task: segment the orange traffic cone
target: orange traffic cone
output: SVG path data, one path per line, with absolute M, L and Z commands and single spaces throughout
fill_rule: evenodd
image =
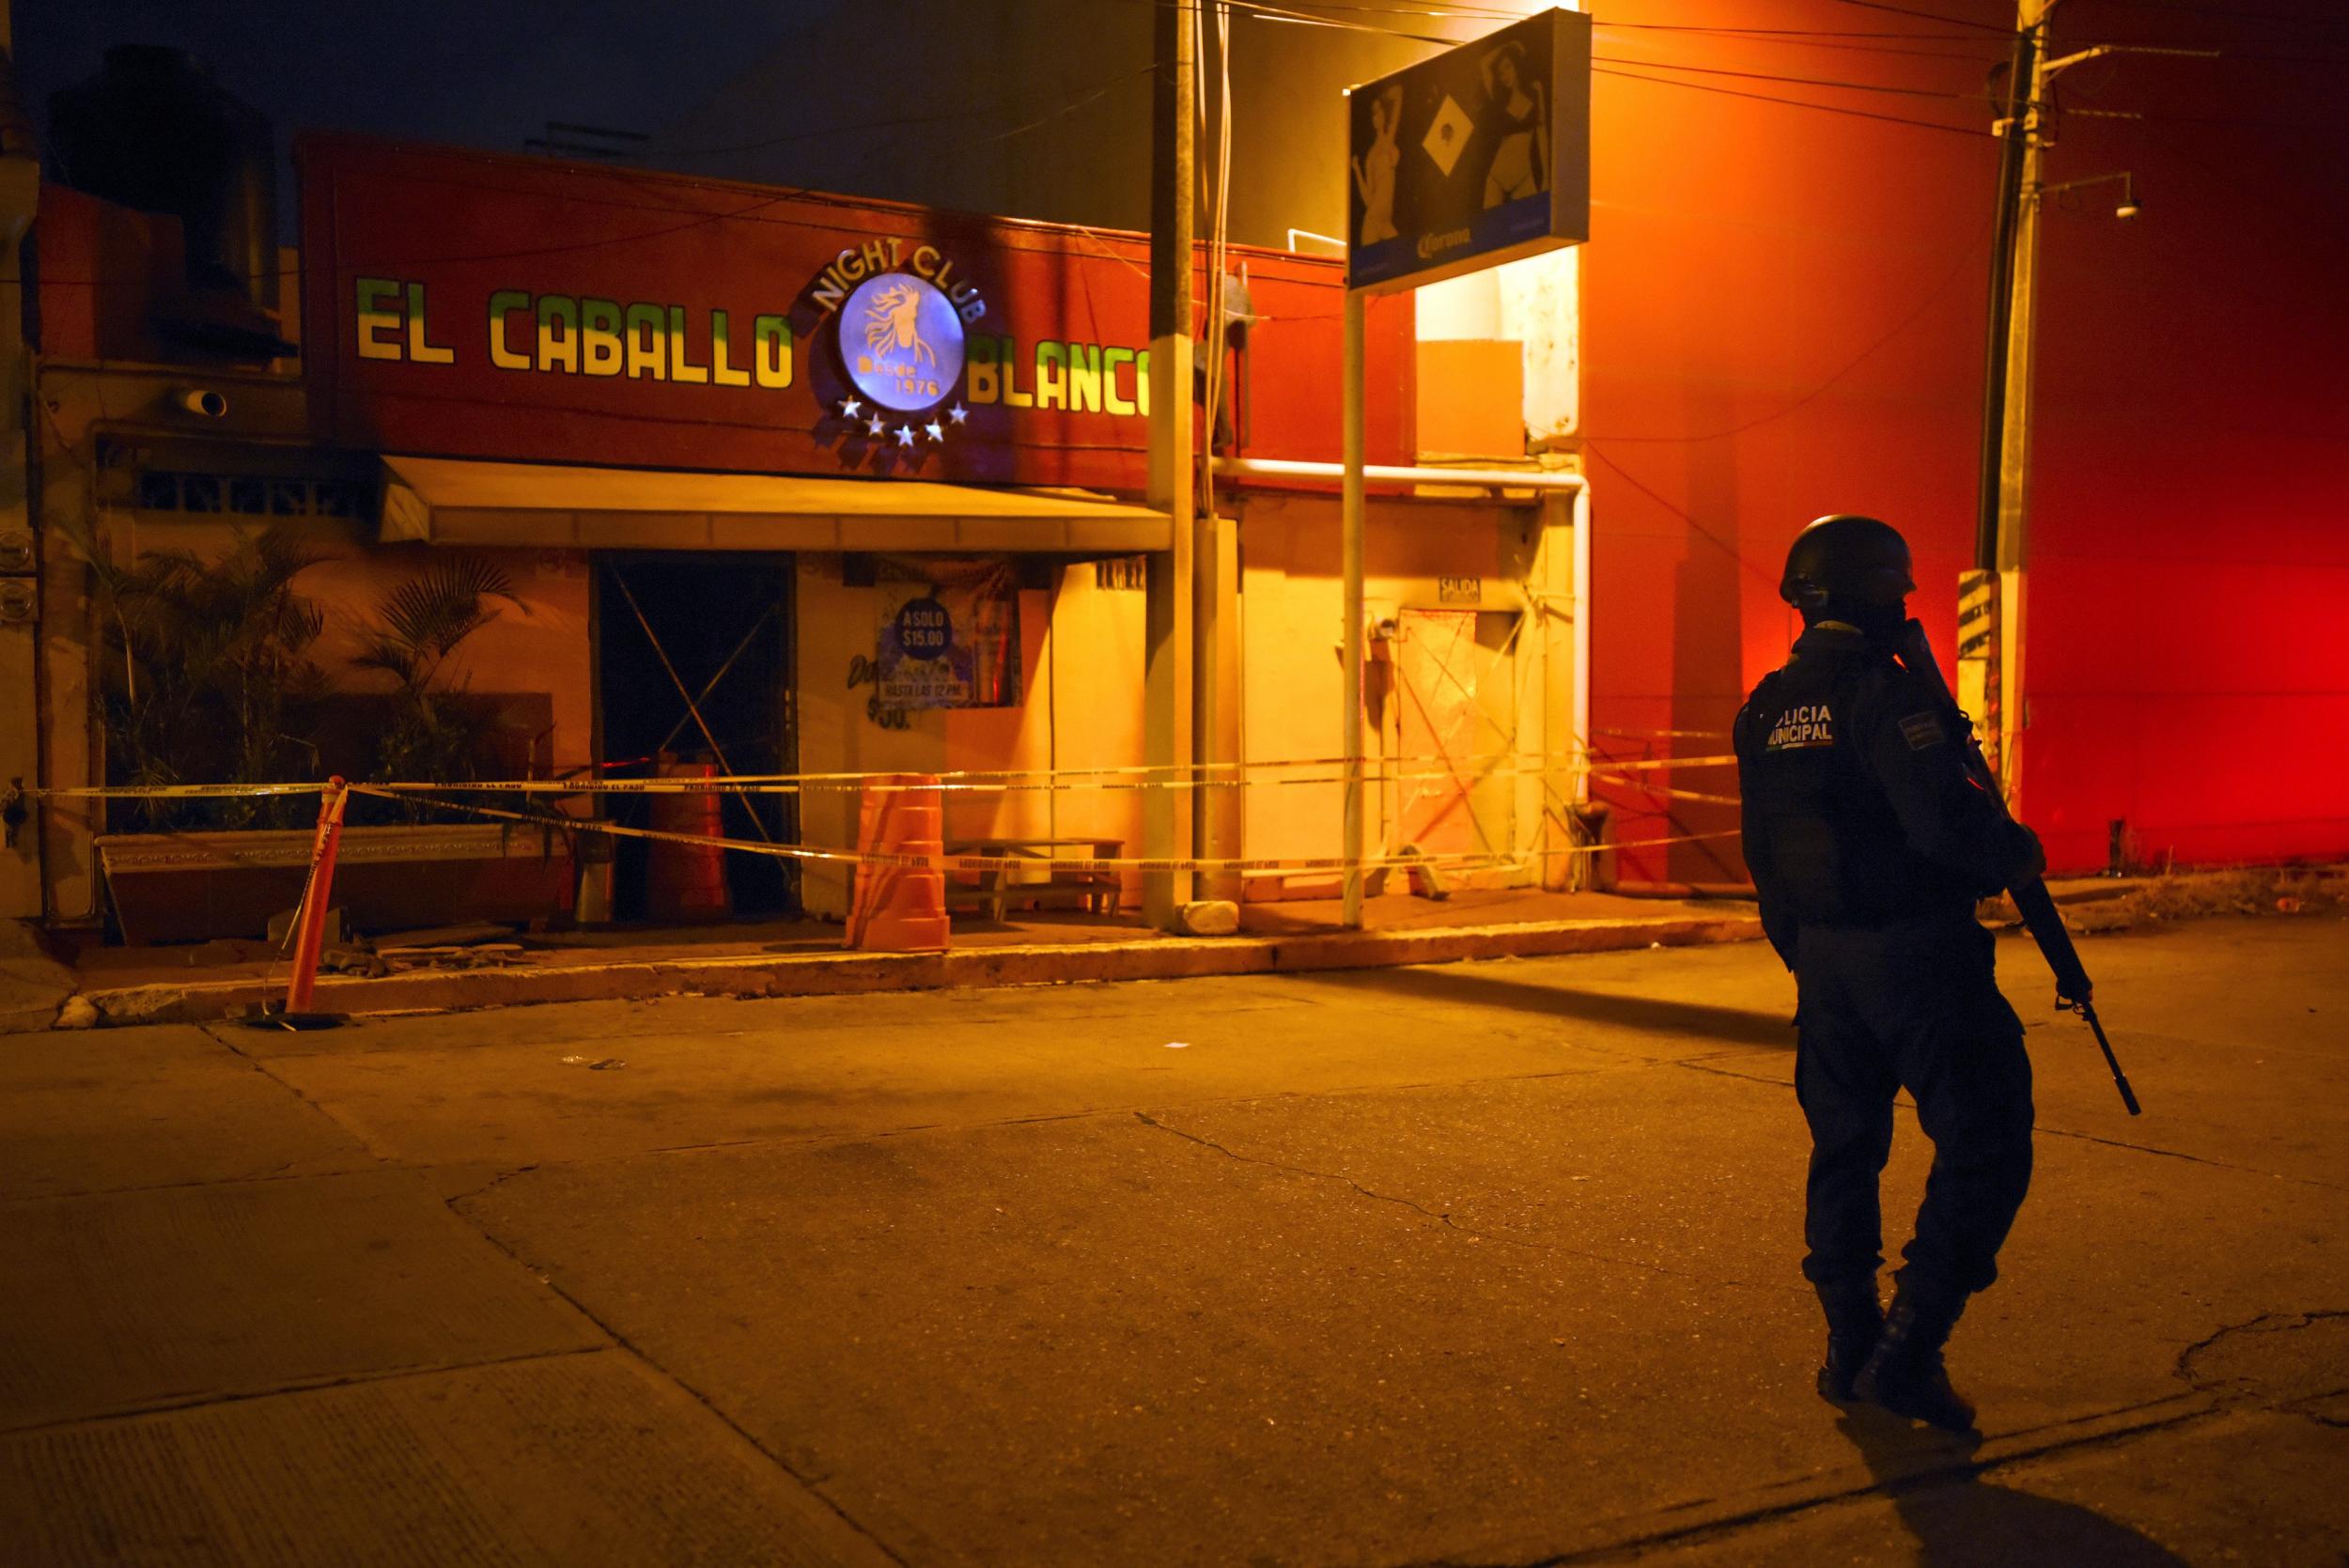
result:
M 846 946 L 869 951 L 936 951 L 949 947 L 949 923 L 944 902 L 944 873 L 938 865 L 902 866 L 861 862 L 857 866 Z M 878 776 L 861 797 L 858 851 L 861 855 L 940 855 L 942 851 L 942 794 L 936 775 L 898 774 Z

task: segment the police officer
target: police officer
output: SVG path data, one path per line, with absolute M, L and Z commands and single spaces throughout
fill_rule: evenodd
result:
M 2040 845 L 1967 771 L 1964 723 L 1935 678 L 1911 673 L 1897 657 L 1912 582 L 1910 554 L 1899 532 L 1875 519 L 1842 515 L 1813 521 L 1790 550 L 1780 591 L 1806 623 L 1787 665 L 1762 679 L 1736 718 L 1744 846 L 1767 937 L 1797 981 L 1797 1094 L 1811 1131 L 1804 1271 L 1825 1307 L 1829 1337 L 1818 1390 L 1838 1403 L 1856 1397 L 1956 1432 L 1973 1431 L 1973 1409 L 1949 1384 L 1941 1351 L 1968 1296 L 1996 1279 L 1995 1259 L 2026 1192 L 2031 1167 L 2032 1087 L 2020 1023 L 1994 983 L 1994 940 L 1974 920 L 1975 902 L 2045 868 Z M 1936 1153 L 1889 1314 L 1880 1305 L 1875 1275 L 1882 1262 L 1878 1179 L 1890 1149 L 1895 1092 L 1906 1087 Z

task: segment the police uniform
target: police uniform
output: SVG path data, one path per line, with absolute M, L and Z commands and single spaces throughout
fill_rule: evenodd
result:
M 1995 1259 L 2027 1190 L 2031 1168 L 2032 1084 L 2020 1023 L 1994 983 L 1994 941 L 1973 918 L 1974 902 L 2037 870 L 2038 845 L 1967 772 L 1963 722 L 1938 689 L 1854 626 L 1819 617 L 1796 644 L 1789 663 L 1762 679 L 1736 719 L 1745 854 L 1759 893 L 1766 933 L 1798 982 L 1797 1094 L 1811 1130 L 1804 1274 L 1823 1289 L 1865 1279 L 1870 1305 L 1882 1258 L 1878 1179 L 1890 1149 L 1895 1092 L 1907 1088 L 1937 1154 L 1900 1279 L 1902 1290 L 1957 1304 L 1996 1279 Z

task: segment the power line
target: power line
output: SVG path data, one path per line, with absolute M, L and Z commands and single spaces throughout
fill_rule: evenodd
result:
M 2114 3 L 2170 13 L 2209 18 L 2214 20 L 2271 22 L 2295 26 L 2337 29 L 2349 28 L 2349 18 L 2323 18 L 2283 12 L 2246 10 L 2232 5 L 2198 4 L 2198 0 L 2114 0 Z
M 1783 98 L 1710 85 L 1646 75 L 1614 67 L 1594 64 L 1594 73 L 1613 75 L 1663 85 L 1682 87 L 1967 135 L 1988 134 L 1948 124 L 1886 115 L 1805 100 Z M 1374 24 L 1316 16 L 1256 0 L 1228 0 L 1236 8 L 1313 24 L 1376 33 L 1386 37 L 1404 38 L 1439 47 L 1454 47 L 1458 40 L 1406 33 Z M 1645 62 L 1633 62 L 1647 70 L 1705 70 L 1719 74 L 1751 75 L 1759 79 L 1779 80 L 1812 85 L 1809 80 Z M 1865 84 L 1823 84 L 1860 90 L 1911 91 L 1916 89 L 1884 88 Z M 1928 95 L 1962 101 L 1969 95 L 1935 93 Z M 1175 0 L 1143 0 L 1156 5 L 1173 4 Z M 1384 10 L 1388 8 L 1364 7 L 1356 8 Z
M 1961 248 L 1951 269 L 1929 289 L 1917 305 L 1835 372 L 1787 406 L 1724 430 L 1700 435 L 1586 437 L 1588 442 L 1650 443 L 1668 444 L 1695 443 L 1732 438 L 1790 415 L 1822 396 L 1895 338 L 1903 334 L 1932 307 L 1965 271 L 1979 264 L 1972 242 Z
M 1842 0 L 1842 3 L 1864 8 L 1908 16 L 1952 26 L 1974 29 L 2012 37 L 2015 29 L 1995 23 L 1979 23 L 1968 19 L 1910 8 L 1887 3 L 1883 0 Z
M 804 129 L 753 142 L 708 147 L 658 147 L 640 156 L 663 158 L 722 156 L 768 148 L 790 143 L 878 131 L 901 129 L 1000 116 L 1002 111 L 988 106 L 973 105 L 936 114 L 882 120 L 846 126 L 832 125 Z M 1012 135 L 1094 101 L 1109 92 L 1157 69 L 1154 64 L 1114 78 L 1106 84 L 1070 95 L 1036 119 L 1003 134 Z
M 1844 40 L 1821 37 L 1792 37 L 1698 29 L 1673 28 L 1674 34 L 1694 34 L 1719 42 L 1769 45 L 1898 57 L 1953 61 L 1985 67 L 1996 65 L 2006 55 L 1959 52 L 1954 50 L 1911 49 L 1884 44 Z M 1600 24 L 1600 31 L 1611 31 L 1621 24 Z
M 1776 574 L 1757 566 L 1731 542 L 1708 529 L 1688 511 L 1672 503 L 1638 479 L 1595 444 L 1586 444 L 1586 450 L 1635 489 L 1687 523 L 1695 533 L 1720 549 L 1741 567 L 1776 585 Z
M 1638 59 L 1593 55 L 1595 64 L 1669 70 L 1850 90 L 1919 97 L 1946 101 L 1970 101 L 1978 95 L 1937 89 L 1814 78 Z
M 1881 114 L 1875 112 L 1798 99 L 1784 98 L 1708 84 L 1650 76 L 1615 68 L 1594 66 L 1594 73 L 1674 87 L 1709 92 L 1766 102 L 1924 129 L 1969 137 L 1989 137 L 1988 129 L 1972 129 L 1945 123 Z
M 1594 20 L 1595 28 L 1700 34 L 1761 39 L 1785 38 L 1798 40 L 1815 39 L 1882 39 L 1907 41 L 1988 41 L 1970 32 L 1939 34 L 1906 30 L 1893 31 L 1746 27 L 1686 23 L 1660 23 Z

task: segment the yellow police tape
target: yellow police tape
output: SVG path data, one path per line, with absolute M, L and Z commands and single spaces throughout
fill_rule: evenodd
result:
M 1002 856 L 870 852 L 706 836 L 630 827 L 601 819 L 551 817 L 425 796 L 409 787 L 350 784 L 350 793 L 422 803 L 474 815 L 563 830 L 708 846 L 777 858 L 945 871 L 1049 868 L 1105 871 L 1345 871 L 1350 868 L 1497 869 L 1521 866 L 1532 861 L 1596 853 L 1620 846 L 1610 845 L 1579 845 L 1506 856 L 1452 853 L 1366 857 L 1356 862 L 1342 857 L 1283 858 L 1166 858 Z M 1639 847 L 1737 837 L 1735 829 L 1720 831 L 1638 841 Z
M 889 793 L 920 790 L 981 793 L 1081 788 L 1098 790 L 1189 789 L 1346 784 L 1345 772 L 1304 777 L 1264 777 L 1268 769 L 1346 768 L 1345 757 L 1283 761 L 1033 770 L 966 770 L 922 773 L 922 784 L 884 783 L 899 774 L 920 771 L 749 774 L 664 778 L 410 782 L 369 782 L 368 792 L 410 795 L 437 790 L 554 796 L 624 794 L 796 794 L 823 790 Z M 1552 767 L 1541 753 L 1492 753 L 1462 758 L 1364 759 L 1361 776 L 1365 784 L 1439 782 L 1473 770 L 1477 781 L 1581 772 L 1606 782 L 1615 775 L 1673 768 L 1729 766 L 1735 756 L 1567 761 Z M 317 782 L 257 784 L 32 787 L 14 792 L 24 799 L 210 799 L 268 797 L 321 792 L 328 784 Z M 1443 768 L 1397 770 L 1397 765 L 1443 761 Z M 1230 773 L 1230 777 L 1132 777 L 1184 773 Z M 1688 799 L 1730 801 L 1735 798 L 1684 792 Z M 1536 766 L 1484 767 L 1485 762 L 1530 762 Z M 1663 786 L 1629 785 L 1667 793 Z

